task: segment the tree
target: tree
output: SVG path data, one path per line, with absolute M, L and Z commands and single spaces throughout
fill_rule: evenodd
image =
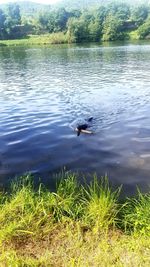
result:
M 70 13 L 65 10 L 65 8 L 60 8 L 55 14 L 55 26 L 54 30 L 55 32 L 67 30 L 66 29 L 67 22 L 70 16 Z
M 149 13 L 149 7 L 143 4 L 143 5 L 138 6 L 132 9 L 131 16 L 132 20 L 135 21 L 136 21 L 137 26 L 141 25 L 147 18 Z
M 61 8 L 56 11 L 51 12 L 47 11 L 41 12 L 38 14 L 38 18 L 37 20 L 40 32 L 43 31 L 49 32 L 49 33 L 62 31 L 66 30 L 66 26 L 68 19 L 69 18 L 71 13 L 67 12 L 64 8 Z
M 72 42 L 80 42 L 84 41 L 88 39 L 88 29 L 87 25 L 83 19 L 81 17 L 80 19 L 74 18 L 70 18 L 67 25 L 68 29 L 67 33 L 69 37 L 69 41 Z
M 43 11 L 44 12 L 40 12 L 38 15 L 36 28 L 40 31 L 39 32 L 43 31 L 41 32 L 47 32 L 52 33 L 54 31 L 55 25 L 55 14 L 51 12 Z
M 18 26 L 22 25 L 21 24 L 21 20 L 20 9 L 19 5 L 15 4 L 9 4 L 7 8 L 6 15 L 5 27 L 9 38 L 15 38 L 20 37 L 20 31 Z
M 107 15 L 108 11 L 106 7 L 104 6 L 102 6 L 96 10 L 95 13 L 95 18 L 98 22 L 99 20 L 99 24 L 102 24 L 104 21 Z
M 81 15 L 82 14 L 80 10 L 76 9 L 75 9 L 71 11 L 69 17 L 72 17 L 79 18 Z
M 120 3 L 114 2 L 116 3 L 112 3 L 108 5 L 107 10 L 107 15 L 110 14 L 114 16 L 116 16 L 121 20 L 125 21 L 125 20 L 129 19 L 130 15 L 130 9 L 128 4 L 124 3 Z
M 103 33 L 103 41 L 107 41 L 122 40 L 125 38 L 125 35 L 123 31 L 122 32 L 123 27 L 123 23 L 122 20 L 120 20 L 117 16 L 109 15 L 106 18 L 105 22 L 104 20 Z
M 6 33 L 5 32 L 5 22 L 6 18 L 4 13 L 0 8 L 0 39 L 4 39 Z
M 145 39 L 143 38 L 149 37 L 150 39 L 150 17 L 147 21 L 138 28 L 138 34 L 140 39 Z
M 96 21 L 91 21 L 88 26 L 88 30 L 89 38 L 90 41 L 96 41 L 94 42 L 99 41 L 100 41 L 100 39 L 102 32 L 102 25 L 100 25 L 99 21 L 95 20 Z
M 7 14 L 6 12 L 7 16 L 7 19 L 11 21 L 11 23 L 13 26 L 20 25 L 21 25 L 21 21 L 20 8 L 18 4 L 9 4 L 7 8 Z

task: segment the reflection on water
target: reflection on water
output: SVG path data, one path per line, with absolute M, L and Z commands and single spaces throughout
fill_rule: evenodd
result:
M 30 171 L 40 176 L 46 184 L 51 184 L 51 173 L 58 172 L 66 165 L 66 169 L 90 174 L 96 172 L 100 175 L 108 174 L 113 184 L 123 184 L 128 194 L 133 193 L 136 183 L 146 190 L 149 184 L 150 162 L 150 120 L 149 115 L 150 105 L 150 81 L 149 77 L 150 69 L 150 45 L 128 45 L 123 46 L 117 45 L 103 47 L 99 45 L 38 47 L 33 48 L 27 47 L 0 48 L 0 183 L 4 186 L 10 177 Z M 78 137 L 70 126 L 73 121 L 93 116 L 95 120 L 93 125 L 94 135 L 82 135 Z

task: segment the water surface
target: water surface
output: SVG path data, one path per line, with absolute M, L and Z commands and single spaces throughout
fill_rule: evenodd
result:
M 93 44 L 84 46 L 75 45 L 69 46 L 34 47 L 0 47 L 0 185 L 4 186 L 11 178 L 24 173 L 31 172 L 42 178 L 44 182 L 50 186 L 52 182 L 52 173 L 58 172 L 64 168 L 81 173 L 91 174 L 97 172 L 99 176 L 107 173 L 113 184 L 123 184 L 125 189 L 129 194 L 134 192 L 137 184 L 146 192 L 150 183 L 150 74 L 150 45 L 134 44 L 115 45 L 103 46 Z M 93 129 L 94 135 L 82 135 L 78 137 L 70 126 L 74 120 L 90 117 L 94 117 Z

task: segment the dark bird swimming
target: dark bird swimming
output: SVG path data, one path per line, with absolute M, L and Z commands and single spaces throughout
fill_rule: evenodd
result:
M 92 131 L 88 130 L 86 130 L 90 127 L 91 127 L 89 123 L 92 122 L 93 118 L 94 117 L 89 117 L 91 118 L 87 119 L 87 123 L 81 124 L 78 125 L 75 130 L 77 131 L 77 136 L 81 135 L 79 134 L 81 133 L 85 133 L 92 134 Z

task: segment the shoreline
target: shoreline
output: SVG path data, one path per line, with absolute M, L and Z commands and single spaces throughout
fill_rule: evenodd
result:
M 44 45 L 63 44 L 76 44 L 76 42 L 69 42 L 69 38 L 66 34 L 62 32 L 58 32 L 58 33 L 47 34 L 41 35 L 30 35 L 24 38 L 18 39 L 0 40 L 0 47 L 10 46 L 25 45 Z M 129 34 L 129 38 L 124 40 L 108 41 L 110 42 L 108 43 L 120 42 L 124 42 L 149 41 L 148 39 L 139 39 L 137 35 L 132 32 L 132 33 Z M 104 41 L 100 41 L 98 42 L 95 43 L 99 43 L 103 44 L 107 43 L 109 42 Z M 89 43 L 86 41 L 84 42 L 80 42 L 79 44 Z M 92 42 L 94 43 L 96 42 Z
M 1 266 L 39 266 L 43 267 L 52 266 L 66 266 L 70 267 L 81 266 L 114 266 L 149 266 L 150 262 L 150 224 L 149 220 L 150 214 L 150 193 L 143 194 L 138 190 L 137 197 L 128 198 L 121 202 L 119 200 L 119 196 L 121 191 L 121 187 L 114 191 L 111 188 L 107 177 L 98 178 L 94 175 L 92 183 L 82 185 L 78 183 L 76 175 L 72 173 L 68 175 L 64 173 L 57 177 L 59 178 L 56 188 L 56 192 L 50 192 L 41 184 L 36 190 L 33 183 L 33 178 L 29 175 L 18 178 L 17 181 L 13 182 L 9 193 L 0 192 L 0 249 L 1 247 L 0 258 Z
M 44 45 L 61 44 L 67 44 L 68 42 L 67 37 L 64 33 L 60 32 L 60 33 L 51 34 L 39 35 L 30 35 L 24 38 L 18 39 L 0 40 L 0 46 L 6 46 L 29 45 Z

